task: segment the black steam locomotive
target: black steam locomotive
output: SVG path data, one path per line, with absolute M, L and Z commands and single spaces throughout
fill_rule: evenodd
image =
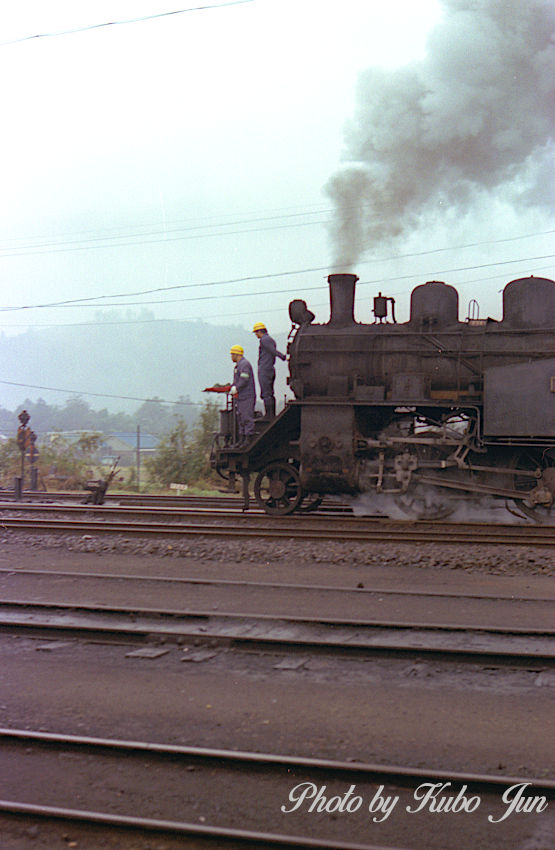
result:
M 411 294 L 410 317 L 404 324 L 395 321 L 394 301 L 380 294 L 374 298 L 372 323 L 354 322 L 355 274 L 329 275 L 331 313 L 329 323 L 319 325 L 303 300 L 293 300 L 288 307 L 293 326 L 289 338 L 289 385 L 295 397 L 274 420 L 257 419 L 255 437 L 247 449 L 233 449 L 233 410 L 230 400 L 221 414 L 221 428 L 214 445 L 212 466 L 232 483 L 241 476 L 245 503 L 248 508 L 249 479 L 255 473 L 254 496 L 268 514 L 281 515 L 314 508 L 324 494 L 358 494 L 371 492 L 396 504 L 406 515 L 421 518 L 447 516 L 460 501 L 494 496 L 537 518 L 549 516 L 555 499 L 555 281 L 531 277 L 511 281 L 503 291 L 503 320 L 470 318 L 460 323 L 457 290 L 435 280 L 416 287 Z

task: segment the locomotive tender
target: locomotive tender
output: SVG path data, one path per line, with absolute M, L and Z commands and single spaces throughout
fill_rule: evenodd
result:
M 459 322 L 458 291 L 444 282 L 430 281 L 412 290 L 409 321 L 396 323 L 392 299 L 379 295 L 374 298 L 372 322 L 361 323 L 354 321 L 356 274 L 329 274 L 330 321 L 319 325 L 303 300 L 290 302 L 289 372 L 288 383 L 295 397 L 274 420 L 256 419 L 256 436 L 246 450 L 232 448 L 233 414 L 230 402 L 221 415 L 221 428 L 213 449 L 212 464 L 223 477 L 242 477 L 246 508 L 250 476 L 256 474 L 254 490 L 257 501 L 267 513 L 281 515 L 315 506 L 324 494 L 358 494 L 368 492 L 391 499 L 408 516 L 433 518 L 448 515 L 460 501 L 487 496 L 502 498 L 537 518 L 549 516 L 555 499 L 555 281 L 531 277 L 511 281 L 503 290 L 503 320 L 471 319 Z

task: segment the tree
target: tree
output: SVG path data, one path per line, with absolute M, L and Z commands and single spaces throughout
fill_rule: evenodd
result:
M 11 438 L 0 442 L 0 479 L 2 488 L 12 488 L 14 476 L 19 475 L 21 467 L 21 454 L 15 438 Z
M 7 436 L 11 433 L 15 434 L 17 430 L 18 425 L 17 414 L 0 407 L 0 432 Z
M 101 434 L 88 433 L 82 435 L 75 441 L 71 441 L 59 434 L 54 434 L 48 443 L 40 445 L 39 463 L 39 477 L 43 482 L 52 477 L 65 489 L 81 489 L 85 481 L 90 478 L 96 462 L 96 455 L 102 444 L 103 438 Z
M 182 417 L 178 417 L 174 428 L 160 440 L 155 457 L 146 460 L 145 465 L 152 479 L 165 486 L 171 483 L 190 483 L 211 477 L 209 458 L 214 432 L 217 426 L 218 408 L 215 403 L 206 403 L 200 414 L 200 420 L 194 429 L 190 438 L 186 422 Z
M 73 450 L 74 457 L 78 460 L 83 460 L 90 459 L 96 454 L 103 444 L 103 435 L 99 433 L 86 433 L 81 435 L 74 445 Z
M 201 410 L 198 423 L 194 431 L 194 452 L 196 471 L 199 477 L 211 476 L 211 471 L 209 459 L 215 432 L 218 432 L 219 406 L 213 402 L 207 402 Z
M 197 415 L 196 410 L 197 405 L 187 396 L 180 395 L 172 405 L 170 409 L 172 417 L 183 419 L 189 427 L 194 424 Z
M 179 418 L 174 428 L 159 440 L 157 451 L 154 457 L 146 459 L 145 466 L 152 479 L 166 486 L 172 483 L 187 483 L 189 479 L 189 457 L 190 451 L 187 436 L 187 426 L 184 420 Z
M 47 442 L 40 445 L 35 465 L 38 470 L 39 487 L 55 484 L 64 489 L 82 489 L 86 479 L 90 478 L 96 462 L 96 455 L 102 442 L 102 435 L 90 433 L 81 435 L 77 440 L 72 442 L 59 434 L 54 436 Z M 0 479 L 4 488 L 12 488 L 14 476 L 21 474 L 21 454 L 15 438 L 0 442 Z M 25 475 L 27 483 L 30 467 L 27 453 L 25 463 Z
M 171 415 L 161 399 L 156 397 L 148 400 L 141 405 L 136 412 L 136 420 L 142 430 L 157 436 L 164 433 L 172 425 Z
M 38 434 L 45 432 L 52 429 L 52 423 L 54 412 L 60 409 L 48 405 L 44 399 L 39 398 L 35 404 L 30 399 L 26 399 L 22 407 L 29 412 L 31 418 L 33 430 Z
M 90 416 L 91 410 L 89 404 L 78 395 L 67 400 L 64 413 L 65 425 L 64 430 L 78 430 L 83 428 L 83 422 L 87 422 L 88 417 Z

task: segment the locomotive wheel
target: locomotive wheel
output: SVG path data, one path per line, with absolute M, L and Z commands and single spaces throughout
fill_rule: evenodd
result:
M 265 467 L 258 475 L 255 481 L 254 490 L 256 501 L 268 515 L 281 516 L 292 513 L 299 505 L 304 495 L 297 470 L 290 464 L 283 462 L 274 462 Z
M 531 449 L 523 451 L 515 456 L 514 461 L 515 472 L 513 482 L 514 489 L 523 492 L 523 499 L 515 502 L 516 507 L 527 516 L 539 524 L 553 517 L 553 506 L 534 504 L 526 499 L 526 495 L 538 485 L 538 479 L 521 473 L 526 472 L 541 472 L 548 467 L 554 465 L 547 456 L 542 457 L 539 452 L 535 452 Z

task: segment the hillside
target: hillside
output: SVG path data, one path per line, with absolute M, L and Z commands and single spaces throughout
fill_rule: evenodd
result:
M 233 373 L 229 353 L 230 345 L 237 343 L 244 345 L 246 357 L 256 366 L 258 343 L 252 332 L 238 326 L 213 326 L 203 322 L 148 321 L 143 323 L 115 324 L 101 322 L 91 325 L 31 329 L 17 336 L 0 336 L 0 406 L 12 411 L 27 398 L 35 401 L 42 398 L 50 404 L 63 405 L 67 398 L 79 394 L 95 409 L 107 408 L 111 412 L 122 411 L 132 413 L 140 405 L 140 400 L 157 396 L 163 400 L 174 401 L 182 396 L 189 396 L 193 402 L 202 402 L 208 398 L 201 391 L 214 383 L 228 381 Z M 281 399 L 285 390 L 286 366 L 278 360 L 276 395 Z M 285 351 L 285 334 L 276 335 L 277 347 Z

